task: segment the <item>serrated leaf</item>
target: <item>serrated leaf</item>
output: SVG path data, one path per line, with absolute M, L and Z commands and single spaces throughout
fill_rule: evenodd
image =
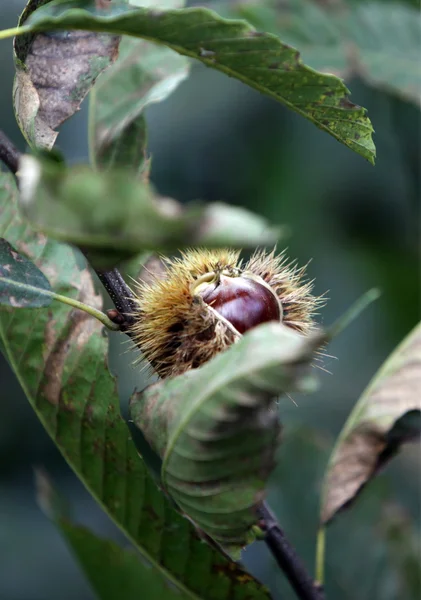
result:
M 419 435 L 421 428 L 421 324 L 419 324 L 385 362 L 361 397 L 348 419 L 340 435 L 329 462 L 325 478 L 321 515 L 321 520 L 324 525 L 352 501 L 386 461 L 396 452 L 402 443 Z
M 119 598 L 126 600 L 138 600 L 144 596 L 147 589 L 147 600 L 181 600 L 188 597 L 177 589 L 163 578 L 157 576 L 154 568 L 132 548 L 124 548 L 112 541 L 98 537 L 88 529 L 72 522 L 62 498 L 57 493 L 45 473 L 37 471 L 36 476 L 38 502 L 45 513 L 55 524 L 66 541 L 100 600 L 115 600 Z
M 22 255 L 17 252 L 5 239 L 0 238 L 0 304 L 9 305 L 16 308 L 43 307 L 48 306 L 52 300 L 51 288 L 47 278 L 43 274 L 34 264 Z
M 0 306 L 0 337 L 7 359 L 14 370 L 28 399 L 41 421 L 69 464 L 103 508 L 150 562 L 157 577 L 163 576 L 172 581 L 183 593 L 192 598 L 231 600 L 242 594 L 249 599 L 263 600 L 269 597 L 265 588 L 235 565 L 229 563 L 218 553 L 199 541 L 192 526 L 176 512 L 148 475 L 143 462 L 136 450 L 126 424 L 121 417 L 119 401 L 114 379 L 107 369 L 108 344 L 102 333 L 102 325 L 84 312 L 71 310 L 60 302 L 48 310 L 18 309 Z M 0 178 L 0 236 L 7 230 L 8 238 L 19 251 L 24 251 L 47 276 L 56 291 L 100 309 L 102 300 L 95 294 L 91 276 L 85 268 L 79 269 L 74 253 L 68 246 L 54 242 L 35 232 L 18 215 L 13 175 L 1 173 Z
M 131 176 L 126 169 L 98 172 L 84 165 L 67 169 L 61 164 L 47 160 L 40 162 L 31 156 L 24 155 L 20 161 L 19 178 L 21 192 L 21 206 L 26 216 L 37 229 L 61 241 L 72 243 L 89 251 L 90 260 L 99 268 L 109 268 L 119 261 L 146 250 L 172 251 L 191 245 L 217 246 L 221 245 L 244 246 L 271 245 L 277 241 L 281 230 L 268 224 L 266 220 L 243 209 L 219 204 L 202 205 L 194 204 L 183 207 L 172 199 L 156 199 L 151 186 Z
M 371 85 L 385 89 L 419 105 L 421 96 L 421 63 L 419 59 L 419 50 L 421 46 L 421 23 L 418 10 L 403 3 L 364 2 L 355 4 L 348 2 L 322 3 L 309 0 L 295 0 L 291 2 L 274 4 L 272 1 L 234 5 L 228 9 L 231 13 L 245 17 L 257 27 L 264 27 L 282 37 L 286 42 L 299 47 L 307 63 L 316 69 L 349 78 L 357 75 Z
M 81 31 L 40 33 L 35 35 L 30 34 L 15 38 L 15 56 L 16 74 L 13 92 L 14 107 L 17 120 L 24 137 L 31 146 L 52 149 L 58 134 L 56 128 L 75 113 L 100 74 L 112 64 L 118 56 L 119 36 Z M 45 5 L 49 0 L 30 0 L 19 19 L 19 25 L 24 25 L 28 17 L 41 5 Z
M 298 51 L 283 43 L 274 35 L 257 31 L 245 22 L 223 19 L 214 12 L 204 8 L 192 8 L 170 11 L 131 7 L 121 3 L 115 3 L 106 11 L 98 9 L 94 0 L 80 0 L 73 2 L 58 0 L 38 9 L 27 22 L 27 31 L 46 31 L 62 29 L 84 29 L 92 31 L 125 34 L 143 38 L 165 45 L 181 54 L 197 59 L 210 67 L 236 78 L 294 110 L 373 163 L 375 155 L 375 148 L 371 137 L 373 129 L 364 109 L 351 103 L 348 98 L 349 91 L 338 77 L 317 72 L 303 64 Z
M 143 393 L 133 397 L 131 403 L 131 417 L 154 449 L 163 459 L 161 475 L 164 488 L 177 504 L 196 524 L 229 553 L 235 556 L 254 537 L 251 528 L 257 521 L 257 508 L 263 499 L 268 478 L 274 466 L 275 454 L 279 441 L 280 424 L 276 408 L 277 396 L 289 391 L 314 387 L 314 380 L 308 372 L 313 353 L 325 340 L 321 334 L 306 337 L 280 324 L 271 323 L 254 328 L 232 347 L 202 367 L 168 381 L 155 384 Z

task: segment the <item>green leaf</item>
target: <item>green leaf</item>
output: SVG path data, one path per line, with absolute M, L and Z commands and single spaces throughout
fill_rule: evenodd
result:
M 130 35 L 165 45 L 179 53 L 196 59 L 207 65 L 239 80 L 282 103 L 303 116 L 373 163 L 375 155 L 375 148 L 371 137 L 373 129 L 364 109 L 351 103 L 348 98 L 348 90 L 341 80 L 334 76 L 317 72 L 303 64 L 298 52 L 271 34 L 259 32 L 243 21 L 227 20 L 206 8 L 192 8 L 168 11 L 131 7 L 121 3 L 115 3 L 106 11 L 96 8 L 95 0 L 80 0 L 76 2 L 59 0 L 40 8 L 28 18 L 26 31 L 45 31 L 63 29 L 83 29 L 91 31 Z
M 405 99 L 419 104 L 421 96 L 421 65 L 419 54 L 421 43 L 421 23 L 417 9 L 402 3 L 366 2 L 354 4 L 350 2 L 322 3 L 306 0 L 275 4 L 270 0 L 251 3 L 236 4 L 228 9 L 230 13 L 246 18 L 257 27 L 263 27 L 282 37 L 284 41 L 300 48 L 304 58 L 312 68 L 349 78 L 358 75 L 370 85 L 384 89 Z
M 155 569 L 132 548 L 123 548 L 114 542 L 98 537 L 87 528 L 74 524 L 67 513 L 67 507 L 63 507 L 63 501 L 52 487 L 50 481 L 44 473 L 37 471 L 36 476 L 38 501 L 42 509 L 58 528 L 75 556 L 100 600 L 115 600 L 119 598 L 126 600 L 138 600 L 144 596 L 146 589 L 148 600 L 180 600 L 189 597 L 170 585 L 164 578 L 156 576 Z
M 147 600 L 182 600 L 190 596 L 183 593 L 162 578 L 157 578 L 153 569 L 144 561 L 139 560 L 137 553 L 130 549 L 124 549 L 115 543 L 98 537 L 86 528 L 75 525 L 69 521 L 62 519 L 58 524 L 62 533 L 79 562 L 97 596 L 101 600 L 115 600 L 119 598 L 126 600 L 138 600 L 144 596 L 147 590 Z
M 71 311 L 62 303 L 55 303 L 50 310 L 16 309 L 0 306 L 0 337 L 6 356 L 34 410 L 66 460 L 102 507 L 149 561 L 156 577 L 162 576 L 171 581 L 182 593 L 191 598 L 229 600 L 244 597 L 256 600 L 268 599 L 268 593 L 257 581 L 198 539 L 190 522 L 177 513 L 149 476 L 131 438 L 129 430 L 122 418 L 114 379 L 107 369 L 108 345 L 99 322 L 81 311 Z M 65 295 L 101 308 L 101 298 L 95 293 L 90 272 L 80 267 L 70 247 L 50 240 L 31 230 L 19 216 L 16 204 L 16 187 L 12 175 L 1 173 L 0 178 L 0 236 L 7 230 L 8 238 L 19 251 L 23 251 L 48 276 L 53 288 Z
M 380 369 L 359 400 L 344 426 L 330 459 L 326 474 L 322 501 L 321 520 L 324 525 L 352 501 L 386 461 L 396 453 L 402 443 L 419 435 L 421 427 L 421 322 L 395 350 Z
M 153 448 L 163 459 L 161 476 L 164 488 L 180 507 L 196 524 L 229 553 L 236 557 L 244 546 L 255 538 L 251 529 L 257 520 L 257 509 L 264 496 L 268 478 L 274 466 L 275 456 L 279 441 L 280 424 L 276 407 L 278 395 L 294 390 L 306 390 L 314 388 L 314 380 L 308 372 L 313 353 L 325 340 L 323 335 L 304 336 L 283 325 L 270 323 L 253 329 L 227 351 L 219 355 L 202 367 L 167 381 L 158 383 L 131 399 L 131 417 Z
M 130 167 L 144 178 L 148 176 L 150 165 L 146 150 L 147 134 L 144 112 L 148 105 L 165 100 L 188 75 L 189 65 L 187 59 L 164 47 L 125 36 L 121 41 L 118 60 L 100 79 L 91 98 L 90 123 L 90 138 L 92 160 L 101 168 L 116 166 Z M 154 2 L 155 7 L 161 6 L 161 2 Z
M 16 308 L 41 307 L 48 306 L 52 301 L 50 284 L 47 279 L 39 269 L 30 261 L 20 254 L 4 239 L 0 237 L 0 304 L 4 304 L 12 306 Z
M 18 123 L 25 138 L 31 146 L 51 149 L 59 133 L 54 130 L 75 113 L 100 74 L 112 64 L 117 57 L 120 37 L 106 34 L 99 34 L 81 31 L 31 34 L 15 38 L 15 55 L 16 73 L 13 94 L 15 112 Z M 19 25 L 23 25 L 31 14 L 41 5 L 47 4 L 49 0 L 30 0 L 19 19 Z
M 173 200 L 155 198 L 151 187 L 131 176 L 126 169 L 108 171 L 100 173 L 83 166 L 68 169 L 54 161 L 45 160 L 41 163 L 31 156 L 24 155 L 20 162 L 19 175 L 22 210 L 35 228 L 60 241 L 72 243 L 84 249 L 89 249 L 90 260 L 99 268 L 107 268 L 119 261 L 146 250 L 172 251 L 191 245 L 218 246 L 222 245 L 241 246 L 273 245 L 279 237 L 280 229 L 269 225 L 267 221 L 243 209 L 217 203 L 204 206 L 194 204 L 183 207 Z

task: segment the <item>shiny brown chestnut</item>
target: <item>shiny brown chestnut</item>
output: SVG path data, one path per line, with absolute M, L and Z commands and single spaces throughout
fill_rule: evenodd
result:
M 250 278 L 243 274 L 238 276 L 231 276 L 220 274 L 216 281 L 202 284 L 197 291 L 206 303 L 232 324 L 239 333 L 243 333 L 260 324 L 271 321 L 280 321 L 282 317 L 282 310 L 278 299 L 265 282 L 260 283 L 256 278 Z

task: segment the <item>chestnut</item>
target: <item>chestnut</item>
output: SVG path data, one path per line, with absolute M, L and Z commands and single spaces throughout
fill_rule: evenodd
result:
M 255 276 L 251 278 L 244 274 L 237 276 L 232 276 L 220 274 L 215 281 L 201 285 L 197 291 L 204 301 L 234 326 L 239 333 L 243 333 L 262 323 L 270 321 L 280 321 L 282 317 L 281 305 L 276 295 L 264 281 L 260 282 Z
M 242 262 L 238 251 L 230 249 L 199 249 L 187 250 L 178 257 L 161 261 L 162 267 L 153 277 L 139 283 L 135 295 L 137 310 L 131 332 L 132 338 L 153 369 L 163 378 L 174 377 L 201 366 L 237 341 L 243 333 L 260 324 L 270 321 L 282 321 L 284 325 L 303 334 L 310 332 L 314 326 L 314 313 L 323 301 L 311 295 L 312 283 L 305 281 L 305 270 L 294 263 L 289 263 L 284 252 L 278 255 L 274 251 L 257 250 L 246 264 Z

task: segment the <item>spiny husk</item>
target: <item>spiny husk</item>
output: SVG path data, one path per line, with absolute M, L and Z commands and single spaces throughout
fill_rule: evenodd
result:
M 284 253 L 275 256 L 275 251 L 268 253 L 261 251 L 256 252 L 247 264 L 243 265 L 238 252 L 229 249 L 213 250 L 198 249 L 185 252 L 180 258 L 164 259 L 166 273 L 147 283 L 138 283 L 137 298 L 138 311 L 132 330 L 132 338 L 152 367 L 163 378 L 175 376 L 200 366 L 228 347 L 241 337 L 203 301 L 201 297 L 192 293 L 191 288 L 196 280 L 207 273 L 228 270 L 237 270 L 260 277 L 270 286 L 282 304 L 284 324 L 306 335 L 314 326 L 313 316 L 321 301 L 311 294 L 312 283 L 303 281 L 306 269 L 289 263 Z

